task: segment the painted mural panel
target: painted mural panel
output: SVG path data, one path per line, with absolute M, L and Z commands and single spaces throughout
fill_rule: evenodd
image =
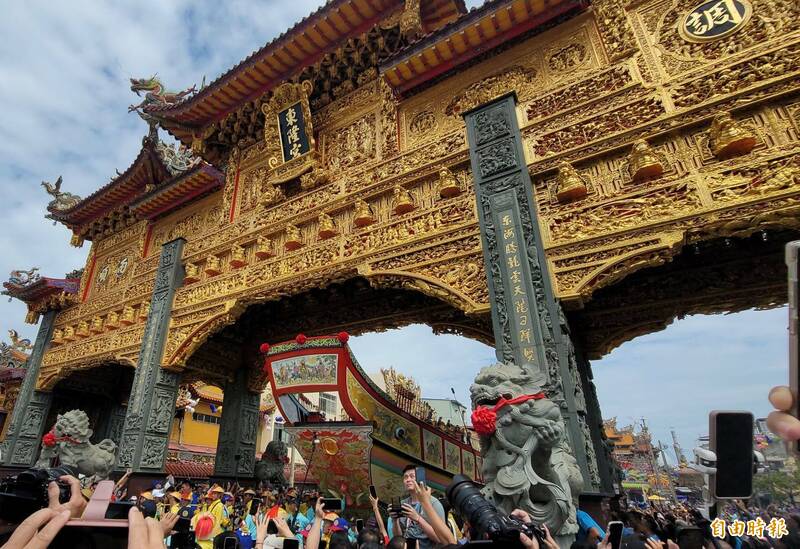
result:
M 441 437 L 428 430 L 423 430 L 424 447 L 425 451 L 424 453 L 426 462 L 432 465 L 443 468 L 442 441 Z
M 474 454 L 468 451 L 462 449 L 463 473 L 471 478 L 475 479 L 476 476 L 475 471 L 475 458 Z
M 445 441 L 445 459 L 446 461 L 445 466 L 446 470 L 452 473 L 457 474 L 461 472 L 461 461 L 460 457 L 461 451 L 458 445 Z
M 277 388 L 280 389 L 293 386 L 319 384 L 336 384 L 337 378 L 338 354 L 321 354 L 320 355 L 300 356 L 274 361 L 272 366 Z

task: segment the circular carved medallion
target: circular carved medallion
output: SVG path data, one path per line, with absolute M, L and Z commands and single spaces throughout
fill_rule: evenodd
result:
M 420 134 L 432 130 L 436 125 L 436 120 L 435 116 L 431 111 L 424 110 L 414 115 L 409 126 L 412 132 Z
M 97 278 L 97 282 L 102 284 L 103 283 L 107 280 L 109 273 L 110 270 L 108 265 L 107 265 L 103 267 L 103 268 L 99 273 Z
M 721 38 L 739 30 L 748 22 L 752 14 L 752 7 L 748 0 L 709 0 L 698 5 L 678 22 L 678 30 L 681 37 L 690 42 L 707 42 Z

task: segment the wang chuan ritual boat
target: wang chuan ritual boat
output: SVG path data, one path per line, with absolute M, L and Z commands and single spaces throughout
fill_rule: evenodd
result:
M 263 344 L 261 350 L 265 357 L 264 368 L 277 405 L 286 423 L 292 444 L 302 456 L 314 478 L 318 479 L 322 491 L 336 495 L 347 495 L 353 499 L 348 505 L 366 504 L 369 484 L 375 485 L 381 500 L 403 494 L 401 475 L 403 467 L 409 463 L 425 467 L 428 484 L 435 489 L 444 490 L 454 475 L 460 473 L 480 480 L 481 459 L 479 449 L 472 447 L 468 434 L 464 428 L 445 427 L 434 417 L 421 417 L 375 384 L 359 365 L 347 343 L 349 335 L 342 333 L 332 336 L 308 337 L 300 335 L 294 340 L 273 345 Z M 303 404 L 302 393 L 335 392 L 350 421 L 333 421 Z

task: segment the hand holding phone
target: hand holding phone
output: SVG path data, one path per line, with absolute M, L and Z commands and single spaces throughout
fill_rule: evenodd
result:
M 342 500 L 335 498 L 323 498 L 323 508 L 327 511 L 342 511 Z
M 622 534 L 624 526 L 621 521 L 610 521 L 608 524 L 608 542 L 610 546 L 610 549 L 620 549 L 621 545 L 622 538 Z

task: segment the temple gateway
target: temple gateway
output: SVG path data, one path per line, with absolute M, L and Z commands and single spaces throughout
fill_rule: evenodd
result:
M 130 106 L 148 123 L 140 151 L 129 167 L 85 199 L 68 193 L 69 181 L 48 183 L 48 217 L 71 229 L 73 246 L 90 245 L 84 270 L 62 279 L 17 270 L 4 292 L 28 304 L 28 322 L 40 324 L 1 450 L 5 471 L 33 466 L 44 434 L 61 412 L 78 407 L 99 419 L 94 436 L 117 443 L 116 469 L 163 475 L 179 388 L 202 382 L 225 389 L 214 476 L 253 477 L 260 396 L 268 386 L 263 344 L 344 332 L 354 334 L 424 322 L 440 333 L 457 333 L 495 346 L 499 362 L 524 367 L 558 408 L 584 492 L 618 492 L 589 363 L 628 339 L 663 328 L 677 316 L 783 305 L 786 300 L 782 245 L 798 235 L 800 206 L 800 4 L 791 0 L 493 0 L 467 12 L 462 0 L 331 0 L 202 89 L 169 92 L 156 77 L 130 80 L 143 102 Z M 389 436 L 380 444 L 437 471 L 479 473 L 480 461 L 436 462 Z M 402 409 L 368 417 L 377 433 L 392 422 L 424 430 Z M 178 142 L 171 146 L 159 140 L 158 129 Z

